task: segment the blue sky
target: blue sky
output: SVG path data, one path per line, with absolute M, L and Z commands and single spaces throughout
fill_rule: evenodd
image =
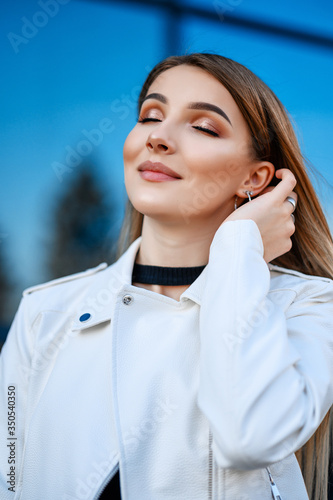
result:
M 0 242 L 7 256 L 8 266 L 20 289 L 45 279 L 45 246 L 49 240 L 50 219 L 55 200 L 66 187 L 72 173 L 64 173 L 61 183 L 54 169 L 55 162 L 64 164 L 69 151 L 78 151 L 89 130 L 104 127 L 101 139 L 91 150 L 100 179 L 110 190 L 110 195 L 119 208 L 119 225 L 125 198 L 122 168 L 122 146 L 127 134 L 135 123 L 136 113 L 135 108 L 138 91 L 151 66 L 168 54 L 168 46 L 165 40 L 166 18 L 159 9 L 138 7 L 119 2 L 92 2 L 80 0 L 57 0 L 58 11 L 52 16 L 37 14 L 42 11 L 41 4 L 33 0 L 18 0 L 1 5 L 0 35 L 2 43 L 1 111 L 0 115 L 1 151 Z M 284 103 L 294 120 L 304 153 L 333 186 L 333 176 L 331 146 L 333 134 L 333 101 L 332 97 L 333 65 L 333 51 L 229 26 L 223 19 L 215 23 L 191 18 L 183 20 L 181 28 L 181 51 L 214 51 L 235 59 L 249 67 L 269 84 Z M 202 4 L 207 8 L 218 8 L 239 15 L 286 25 L 333 36 L 333 5 L 327 0 L 266 2 L 259 0 L 233 0 L 206 2 L 195 0 L 184 0 L 184 3 Z M 319 192 L 328 215 L 332 217 L 332 191 L 324 186 Z M 24 44 L 18 37 L 28 33 Z

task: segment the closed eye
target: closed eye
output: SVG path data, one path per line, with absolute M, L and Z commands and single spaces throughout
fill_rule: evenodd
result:
M 210 129 L 204 127 L 198 126 L 193 126 L 194 129 L 201 131 L 210 135 L 214 137 L 219 137 L 219 134 L 215 132 Z M 159 122 L 163 121 L 162 120 L 155 118 L 149 117 L 145 117 L 147 118 L 138 119 L 138 123 Z
M 156 118 L 148 118 L 150 117 L 146 118 L 138 119 L 138 123 L 157 122 L 161 122 L 161 120 Z
M 219 134 L 215 132 L 210 129 L 203 127 L 197 126 L 193 126 L 193 128 L 198 130 L 209 134 L 215 137 L 219 137 Z

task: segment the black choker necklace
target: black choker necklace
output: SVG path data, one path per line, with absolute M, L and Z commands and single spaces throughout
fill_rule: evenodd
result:
M 132 283 L 150 284 L 154 284 L 168 286 L 174 286 L 189 285 L 193 283 L 198 277 L 206 266 L 186 267 L 165 267 L 145 265 L 135 263 L 133 268 L 132 277 Z

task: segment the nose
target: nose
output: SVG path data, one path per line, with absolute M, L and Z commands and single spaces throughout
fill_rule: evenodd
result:
M 146 146 L 149 151 L 152 152 L 167 154 L 172 154 L 175 150 L 175 144 L 173 140 L 168 132 L 165 127 L 161 126 L 154 128 L 149 135 L 146 142 Z

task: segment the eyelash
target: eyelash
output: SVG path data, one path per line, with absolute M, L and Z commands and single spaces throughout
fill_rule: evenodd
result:
M 204 127 L 197 126 L 193 126 L 194 129 L 204 132 L 214 137 L 218 137 L 219 135 L 215 132 L 211 130 Z M 138 120 L 138 123 L 157 122 L 160 122 L 161 120 L 154 118 L 143 118 Z
M 161 120 L 154 118 L 141 118 L 143 119 L 138 119 L 138 123 L 154 122 L 160 122 Z
M 203 127 L 197 126 L 192 127 L 200 131 L 202 131 L 209 134 L 214 137 L 219 137 L 218 133 L 215 132 L 209 129 Z

